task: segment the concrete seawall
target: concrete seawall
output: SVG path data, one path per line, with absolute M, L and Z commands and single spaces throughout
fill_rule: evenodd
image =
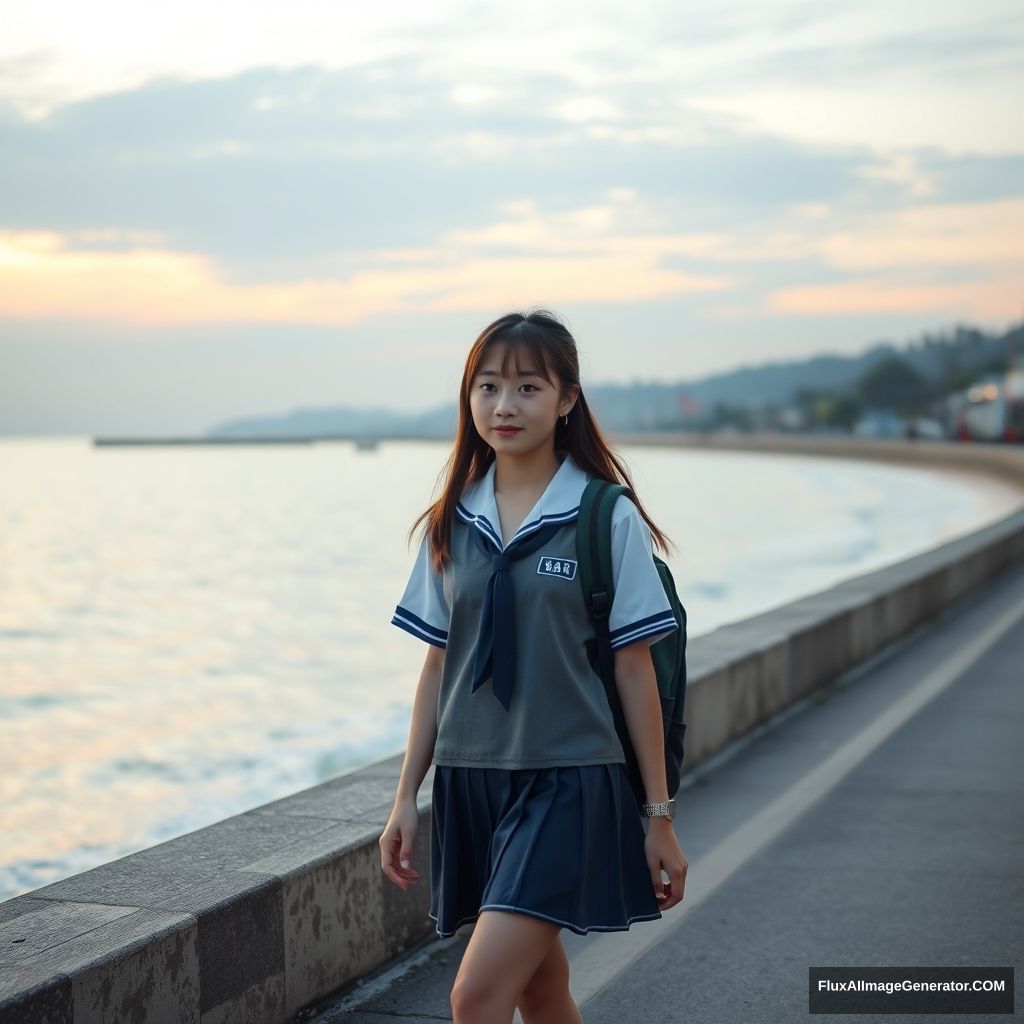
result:
M 402 754 L 0 904 L 0 1022 L 195 1022 L 203 1024 L 289 1021 L 301 1008 L 340 989 L 435 934 L 428 917 L 431 770 L 422 784 L 415 858 L 422 881 L 403 893 L 380 873 L 378 838 L 392 806 Z M 691 768 L 789 704 L 849 670 L 1024 557 L 1023 509 L 988 527 L 920 555 L 691 640 L 688 653 L 687 768 Z M 708 438 L 673 435 L 615 436 L 617 445 L 653 444 L 892 461 L 998 477 L 1024 487 L 1024 451 L 989 446 L 788 436 Z

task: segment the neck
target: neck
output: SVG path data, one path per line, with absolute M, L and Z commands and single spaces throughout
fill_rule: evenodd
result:
M 556 453 L 552 447 L 520 456 L 496 453 L 494 487 L 496 494 L 512 496 L 544 489 L 559 469 L 564 453 Z

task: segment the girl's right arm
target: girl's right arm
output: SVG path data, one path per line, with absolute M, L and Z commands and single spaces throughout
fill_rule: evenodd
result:
M 436 738 L 436 726 L 437 708 L 445 654 L 444 648 L 429 645 L 415 695 L 408 745 L 396 793 L 396 803 L 409 799 L 415 803 L 420 786 L 431 764 Z
M 416 690 L 408 743 L 391 816 L 380 839 L 382 870 L 387 877 L 404 889 L 419 879 L 418 872 L 411 867 L 412 851 L 419 818 L 417 807 L 417 793 L 431 763 L 436 739 L 436 716 L 445 652 L 443 648 L 428 644 L 428 649 Z

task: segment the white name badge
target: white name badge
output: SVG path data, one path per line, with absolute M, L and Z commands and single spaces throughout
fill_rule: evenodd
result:
M 576 573 L 577 562 L 573 560 L 541 555 L 537 568 L 537 573 L 541 575 L 553 576 L 569 580 L 574 580 Z

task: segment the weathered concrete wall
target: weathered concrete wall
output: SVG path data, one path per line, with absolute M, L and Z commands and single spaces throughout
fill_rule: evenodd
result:
M 734 624 L 725 625 L 695 640 L 689 651 L 687 705 L 687 766 L 691 767 L 782 708 L 847 671 L 889 643 L 937 615 L 944 607 L 1012 564 L 1024 559 L 1024 510 L 974 534 L 898 564 L 847 581 L 835 587 Z
M 221 1024 L 289 1020 L 302 1006 L 362 975 L 416 943 L 426 932 L 426 884 L 401 893 L 381 872 L 377 840 L 390 811 L 403 759 L 399 756 L 0 903 L 0 1023 L 7 1024 L 149 1022 Z M 431 769 L 418 800 L 422 825 L 416 838 L 415 863 L 429 863 Z
M 391 809 L 402 760 L 400 755 L 0 904 L 0 1024 L 151 1022 L 221 1024 L 288 1021 L 300 1008 L 354 981 L 435 932 L 429 917 L 430 796 L 433 768 L 422 785 L 415 858 L 421 882 L 403 893 L 381 874 L 377 841 Z M 775 712 L 858 663 L 1024 556 L 1023 510 L 992 526 L 914 558 L 701 636 L 688 647 L 687 766 L 692 767 Z M 1024 451 L 972 446 L 798 438 L 714 439 L 616 437 L 616 443 L 687 443 L 700 447 L 783 451 L 942 465 L 1024 482 Z

